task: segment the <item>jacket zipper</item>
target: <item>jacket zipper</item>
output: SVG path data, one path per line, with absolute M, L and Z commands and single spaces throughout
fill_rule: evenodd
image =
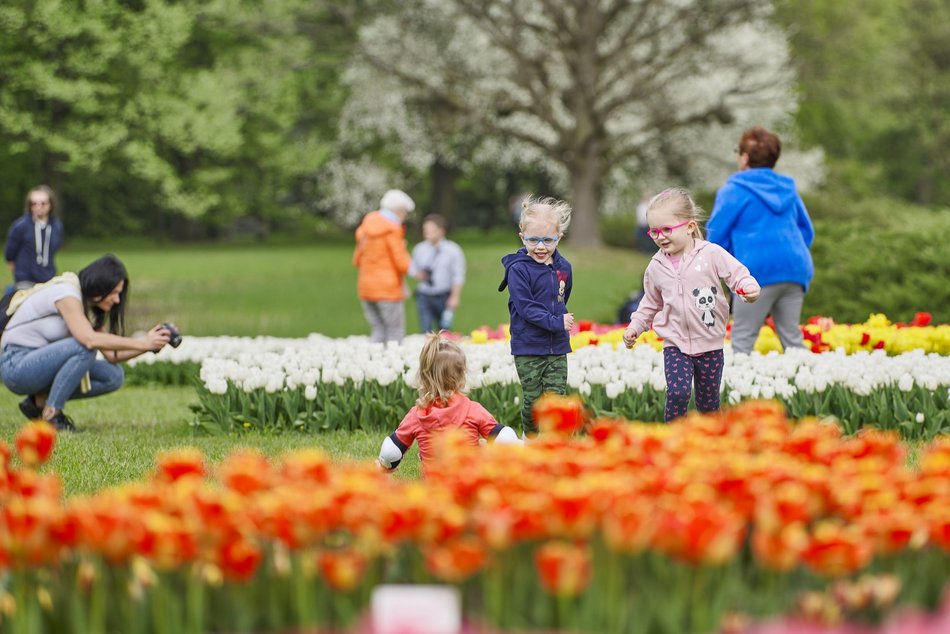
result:
M 686 265 L 685 257 L 680 260 L 680 268 L 676 271 L 678 288 L 683 311 L 683 321 L 687 335 L 687 343 L 691 351 L 692 349 L 692 338 L 690 326 L 690 320 L 688 317 L 687 306 L 684 287 L 681 273 Z M 686 354 L 690 354 L 685 351 L 680 351 Z
M 556 307 L 557 303 L 557 292 L 558 286 L 557 281 L 557 277 L 554 266 L 552 261 L 550 269 L 550 275 L 552 278 L 553 287 L 555 290 L 555 299 L 553 303 L 552 310 Z M 554 333 L 549 333 L 549 355 L 553 355 Z

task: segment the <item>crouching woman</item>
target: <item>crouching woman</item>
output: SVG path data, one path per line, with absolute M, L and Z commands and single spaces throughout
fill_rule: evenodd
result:
M 124 382 L 124 372 L 117 364 L 150 351 L 160 351 L 168 342 L 170 333 L 161 326 L 154 327 L 141 338 L 124 337 L 124 315 L 129 286 L 128 274 L 122 262 L 113 255 L 105 255 L 82 269 L 79 274 L 67 273 L 15 295 L 7 311 L 12 314 L 0 340 L 0 372 L 4 385 L 14 393 L 27 396 L 18 406 L 26 417 L 50 421 L 58 430 L 76 431 L 73 422 L 63 411 L 67 400 L 96 396 L 118 390 Z M 98 359 L 99 351 L 106 359 Z

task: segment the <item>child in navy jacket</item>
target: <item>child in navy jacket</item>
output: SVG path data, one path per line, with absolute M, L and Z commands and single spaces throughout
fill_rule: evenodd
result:
M 572 288 L 572 265 L 555 249 L 570 222 L 572 209 L 565 203 L 551 198 L 537 199 L 525 198 L 519 225 L 519 236 L 525 247 L 502 258 L 506 273 L 498 291 L 509 288 L 509 301 L 511 348 L 522 389 L 522 435 L 529 436 L 537 435 L 537 427 L 532 416 L 532 405 L 543 392 L 567 393 L 567 353 L 571 351 L 569 332 L 574 324 L 574 317 L 566 307 Z

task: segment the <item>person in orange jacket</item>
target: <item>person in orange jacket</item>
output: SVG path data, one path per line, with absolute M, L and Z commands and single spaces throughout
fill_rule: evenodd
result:
M 405 277 L 409 269 L 411 259 L 406 246 L 404 223 L 407 215 L 414 210 L 415 204 L 411 197 L 403 191 L 394 189 L 386 192 L 381 199 L 380 208 L 365 215 L 355 234 L 356 246 L 353 257 L 353 263 L 358 269 L 358 293 L 364 313 L 371 328 L 371 338 L 373 342 L 399 341 L 405 336 L 405 310 L 404 303 L 407 295 Z

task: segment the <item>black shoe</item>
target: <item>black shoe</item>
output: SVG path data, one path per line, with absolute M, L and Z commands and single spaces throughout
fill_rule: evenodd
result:
M 66 415 L 63 411 L 59 411 L 48 421 L 54 426 L 57 431 L 65 431 L 74 432 L 78 431 L 71 418 Z
M 32 395 L 29 395 L 19 403 L 19 408 L 26 418 L 31 420 L 42 419 L 42 408 L 36 405 Z

